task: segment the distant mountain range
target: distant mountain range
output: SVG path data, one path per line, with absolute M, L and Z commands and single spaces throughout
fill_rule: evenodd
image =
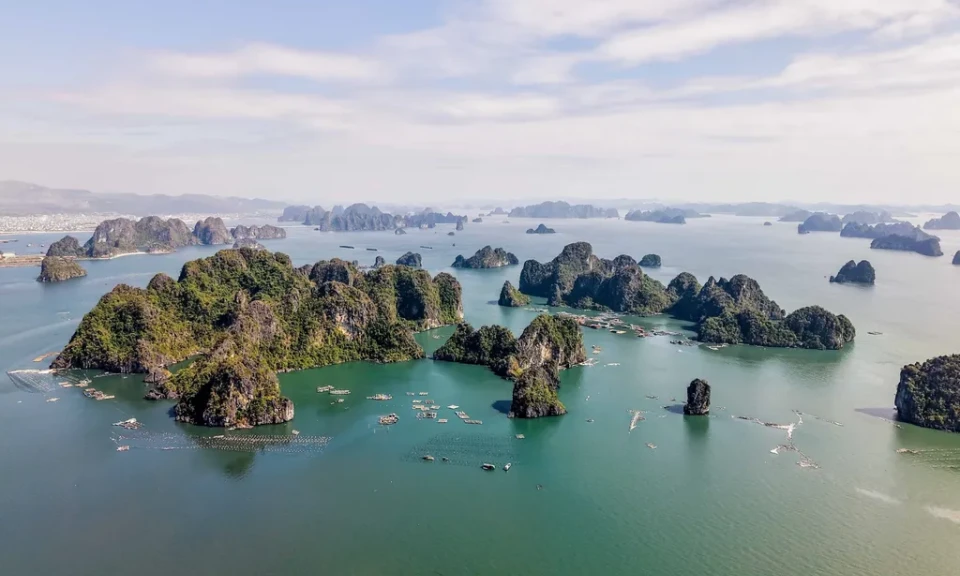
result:
M 156 214 L 207 213 L 220 214 L 237 214 L 278 213 L 286 203 L 267 200 L 190 194 L 177 196 L 160 194 L 150 195 L 141 195 L 125 193 L 101 193 L 75 189 L 56 189 L 30 183 L 14 181 L 0 181 L 0 215 L 13 216 L 51 214 L 108 213 L 142 216 Z

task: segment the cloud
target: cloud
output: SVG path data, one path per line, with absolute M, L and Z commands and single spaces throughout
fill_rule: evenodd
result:
M 355 55 L 298 50 L 269 44 L 255 43 L 231 52 L 204 54 L 192 54 L 176 52 L 159 52 L 148 56 L 149 63 L 152 68 L 164 74 L 177 77 L 222 79 L 256 75 L 268 75 L 298 77 L 316 80 L 368 80 L 380 77 L 384 71 L 375 60 Z

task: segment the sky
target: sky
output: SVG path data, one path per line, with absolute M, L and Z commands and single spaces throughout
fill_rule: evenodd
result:
M 315 204 L 355 200 L 446 203 L 489 199 L 626 198 L 695 201 L 820 201 L 862 203 L 960 203 L 960 0 L 283 0 L 117 0 L 0 0 L 0 177 L 62 187 L 118 192 L 254 196 Z

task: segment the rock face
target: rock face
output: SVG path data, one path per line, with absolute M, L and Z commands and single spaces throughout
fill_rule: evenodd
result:
M 909 235 L 893 234 L 874 239 L 871 244 L 871 249 L 878 249 L 908 251 L 916 252 L 923 255 L 934 257 L 942 256 L 943 254 L 938 237 L 929 235 L 917 227 Z
M 798 225 L 798 234 L 806 234 L 812 232 L 840 232 L 842 228 L 842 224 L 841 220 L 838 216 L 819 212 L 808 217 L 805 221 Z
M 417 253 L 408 252 L 397 259 L 396 264 L 399 265 L 412 267 L 416 268 L 420 268 L 422 264 L 422 260 L 421 255 Z
M 387 213 L 382 212 L 376 207 L 371 207 L 361 203 L 357 203 L 340 210 L 327 211 L 318 206 L 311 209 L 306 213 L 303 223 L 310 226 L 315 226 L 321 231 L 331 231 L 335 232 L 350 231 L 370 231 L 389 230 L 397 228 L 400 218 Z
M 411 332 L 458 322 L 463 318 L 460 284 L 448 273 L 432 278 L 426 271 L 400 266 L 387 266 L 364 273 L 343 260 L 322 261 L 296 270 L 286 255 L 260 250 L 223 250 L 210 257 L 185 263 L 177 281 L 163 274 L 156 275 L 144 290 L 118 284 L 83 319 L 74 335 L 52 365 L 55 369 L 88 368 L 117 372 L 162 373 L 164 367 L 199 354 L 197 361 L 171 378 L 168 385 L 180 398 L 177 413 L 182 420 L 220 426 L 230 422 L 255 424 L 284 421 L 292 408 L 275 393 L 273 373 L 358 360 L 392 362 L 424 357 Z
M 378 255 L 377 257 L 376 255 L 375 261 L 373 266 L 374 268 L 378 268 L 382 267 L 386 265 L 386 261 L 383 257 Z
M 579 326 L 568 318 L 540 315 L 526 328 L 519 339 L 515 339 L 508 329 L 498 326 L 483 327 L 475 331 L 467 324 L 460 325 L 454 334 L 433 356 L 437 360 L 486 365 L 499 375 L 515 380 L 510 414 L 514 417 L 530 418 L 562 414 L 566 411 L 557 396 L 560 370 L 585 362 L 586 356 Z
M 960 265 L 960 251 L 957 251 L 954 256 L 952 262 L 953 265 Z
M 123 254 L 138 252 L 171 252 L 180 247 L 197 244 L 198 240 L 183 221 L 173 218 L 165 221 L 155 216 L 148 216 L 137 221 L 121 218 L 103 221 L 99 224 L 91 237 L 83 246 L 85 256 L 92 258 L 105 258 Z
M 206 219 L 197 222 L 194 228 L 194 234 L 201 245 L 214 245 L 227 244 L 232 242 L 233 238 L 227 229 L 222 219 L 218 217 L 207 217 Z
M 458 255 L 452 265 L 452 267 L 457 268 L 484 269 L 501 267 L 520 264 L 517 257 L 501 248 L 494 249 L 488 245 L 476 252 L 472 257 L 465 259 L 462 255 Z
M 895 399 L 899 419 L 919 426 L 960 433 L 960 355 L 936 357 L 925 362 L 904 366 L 901 372 Z
M 706 381 L 699 379 L 694 379 L 687 388 L 687 400 L 684 409 L 684 414 L 689 415 L 709 415 L 711 387 Z
M 875 270 L 869 261 L 863 260 L 858 263 L 852 260 L 844 265 L 839 271 L 836 276 L 831 276 L 829 280 L 833 283 L 856 283 L 874 285 L 876 276 Z
M 311 209 L 309 206 L 301 205 L 297 206 L 291 206 L 284 208 L 282 215 L 278 218 L 278 222 L 304 222 L 307 214 Z
M 557 232 L 554 229 L 546 227 L 542 222 L 536 229 L 529 229 L 525 232 L 528 234 L 553 234 Z
M 530 298 L 523 294 L 512 285 L 509 281 L 505 281 L 499 297 L 498 304 L 505 307 L 522 307 L 530 304 Z
M 642 257 L 638 265 L 642 267 L 658 268 L 662 266 L 662 261 L 660 256 L 656 254 L 647 254 Z
M 939 218 L 932 219 L 926 222 L 923 226 L 924 229 L 939 230 L 960 230 L 960 214 L 954 211 L 952 211 Z
M 87 255 L 75 237 L 67 235 L 61 239 L 51 244 L 48 248 L 46 256 L 61 257 L 83 257 Z
M 520 276 L 519 290 L 525 294 L 546 297 L 551 306 L 567 305 L 578 308 L 593 309 L 604 309 L 639 314 L 655 314 L 663 311 L 672 303 L 662 284 L 643 273 L 633 258 L 622 254 L 612 261 L 593 256 L 591 244 L 578 242 L 566 246 L 560 254 L 550 262 L 541 264 L 535 260 L 526 261 Z
M 37 279 L 40 282 L 60 282 L 75 278 L 86 276 L 86 272 L 74 259 L 55 256 L 45 256 L 41 263 L 41 272 Z
M 907 222 L 880 223 L 873 225 L 855 222 L 850 222 L 844 225 L 840 235 L 843 237 L 866 238 L 873 239 L 895 234 L 906 236 L 914 236 L 919 229 L 915 226 Z
M 247 248 L 255 250 L 263 250 L 266 248 L 255 240 L 251 238 L 242 238 L 233 243 L 233 249 Z
M 509 213 L 509 217 L 528 218 L 577 218 L 581 219 L 592 218 L 616 218 L 620 216 L 616 209 L 606 209 L 588 205 L 571 205 L 565 202 L 545 202 L 535 205 L 514 208 Z M 490 215 L 498 215 L 504 213 L 502 209 L 498 208 Z
M 692 210 L 669 208 L 649 211 L 638 210 L 632 211 L 627 214 L 624 219 L 630 221 L 638 221 L 659 223 L 666 224 L 685 224 L 687 218 L 700 218 L 708 216 Z
M 236 240 L 248 239 L 259 240 L 282 239 L 286 238 L 286 231 L 282 228 L 270 225 L 259 226 L 255 225 L 251 226 L 238 225 L 238 226 L 230 230 L 231 236 Z
M 796 222 L 801 223 L 808 219 L 813 213 L 809 211 L 805 210 L 796 210 L 788 213 L 779 218 L 779 221 L 784 222 Z

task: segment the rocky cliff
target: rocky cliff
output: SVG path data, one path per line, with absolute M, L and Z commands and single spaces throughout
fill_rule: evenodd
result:
M 455 227 L 457 231 L 462 231 L 464 228 L 464 218 L 461 218 L 457 220 L 456 227 Z
M 654 210 L 649 211 L 637 210 L 629 212 L 623 219 L 630 221 L 650 222 L 666 224 L 685 224 L 687 218 L 699 218 L 706 217 L 706 215 L 700 214 L 693 210 L 669 208 L 664 209 Z
M 282 215 L 278 218 L 278 222 L 298 222 L 303 223 L 307 214 L 311 209 L 309 206 L 303 205 L 296 206 L 289 206 L 284 208 Z
M 656 254 L 647 254 L 642 257 L 639 263 L 639 266 L 644 267 L 654 268 L 658 268 L 662 266 L 662 261 L 660 256 Z
M 858 263 L 852 260 L 844 265 L 835 276 L 831 276 L 829 281 L 833 283 L 856 283 L 874 285 L 876 276 L 875 270 L 869 261 L 863 260 Z
M 919 426 L 960 433 L 960 355 L 939 356 L 924 362 L 904 366 L 901 371 L 895 399 L 899 419 Z
M 924 255 L 934 257 L 938 257 L 943 255 L 939 238 L 928 234 L 916 227 L 910 235 L 894 234 L 874 239 L 871 243 L 871 249 L 882 249 L 887 250 L 910 251 Z
M 530 304 L 530 298 L 523 294 L 512 285 L 509 281 L 505 281 L 498 300 L 498 305 L 506 307 L 522 307 Z
M 793 222 L 802 223 L 814 213 L 807 210 L 797 210 L 788 213 L 780 217 L 779 220 L 781 222 Z
M 465 259 L 462 255 L 458 255 L 452 265 L 455 268 L 484 269 L 501 267 L 519 264 L 519 261 L 515 255 L 506 251 L 502 248 L 498 248 L 494 249 L 489 245 L 482 248 L 469 258 Z
M 711 387 L 706 381 L 699 379 L 694 379 L 689 385 L 687 389 L 687 400 L 684 406 L 684 414 L 689 415 L 709 415 Z
M 924 229 L 939 230 L 960 230 L 960 214 L 954 211 L 952 211 L 939 218 L 932 219 L 926 222 L 923 226 Z
M 53 256 L 45 256 L 41 263 L 41 271 L 36 281 L 43 282 L 60 282 L 75 278 L 86 276 L 87 272 L 72 258 Z
M 261 240 L 282 239 L 286 238 L 286 230 L 282 228 L 270 225 L 257 226 L 257 225 L 251 226 L 240 225 L 230 230 L 231 236 L 236 240 L 248 239 L 257 240 Z
M 556 388 L 552 383 L 550 375 L 542 368 L 537 367 L 523 372 L 514 384 L 509 416 L 515 418 L 536 418 L 562 415 L 566 414 L 566 408 L 559 399 Z
M 895 220 L 889 212 L 885 211 L 876 212 L 864 211 L 856 211 L 844 215 L 841 221 L 844 226 L 849 223 L 853 223 L 871 225 L 890 222 L 895 222 Z
M 202 416 L 208 403 L 204 390 L 252 390 L 252 409 L 235 402 L 237 411 L 251 423 L 281 422 L 288 406 L 273 396 L 256 391 L 272 387 L 272 380 L 260 372 L 299 369 L 358 360 L 389 362 L 423 357 L 411 331 L 462 321 L 461 289 L 454 277 L 443 273 L 432 279 L 426 271 L 390 265 L 364 273 L 350 263 L 333 259 L 295 270 L 288 256 L 263 250 L 222 250 L 213 256 L 185 263 L 177 281 L 160 273 L 143 289 L 118 285 L 85 316 L 70 341 L 52 365 L 55 369 L 86 368 L 118 372 L 161 373 L 164 367 L 199 354 L 195 370 L 169 381 L 185 404 L 182 419 L 218 425 L 226 419 Z M 225 381 L 215 380 L 222 371 Z
M 194 228 L 193 234 L 201 245 L 214 245 L 227 244 L 233 242 L 233 237 L 227 229 L 222 219 L 218 217 L 208 217 L 203 220 L 197 222 Z
M 403 255 L 397 259 L 396 264 L 399 265 L 412 267 L 416 268 L 420 268 L 422 264 L 422 260 L 421 255 L 417 253 L 408 252 Z
M 953 265 L 960 265 L 960 251 L 957 251 L 954 256 L 952 262 Z
M 840 232 L 843 226 L 840 218 L 836 215 L 819 212 L 811 215 L 798 226 L 798 233 L 803 234 L 814 232 Z
M 326 211 L 319 206 L 308 211 L 304 219 L 304 224 L 317 227 L 321 231 L 331 231 L 335 232 L 350 231 L 374 231 L 395 229 L 398 225 L 400 218 L 381 211 L 376 207 L 371 207 L 361 203 L 357 203 L 349 206 L 341 211 L 334 210 Z
M 50 244 L 47 251 L 46 256 L 61 257 L 83 257 L 88 256 L 75 237 L 68 235 L 61 239 Z
M 99 224 L 91 237 L 84 245 L 84 253 L 87 258 L 102 258 L 137 252 L 169 252 L 181 247 L 199 243 L 197 239 L 184 222 L 174 218 L 163 220 L 154 216 L 148 216 L 137 221 L 121 218 L 104 221 Z

